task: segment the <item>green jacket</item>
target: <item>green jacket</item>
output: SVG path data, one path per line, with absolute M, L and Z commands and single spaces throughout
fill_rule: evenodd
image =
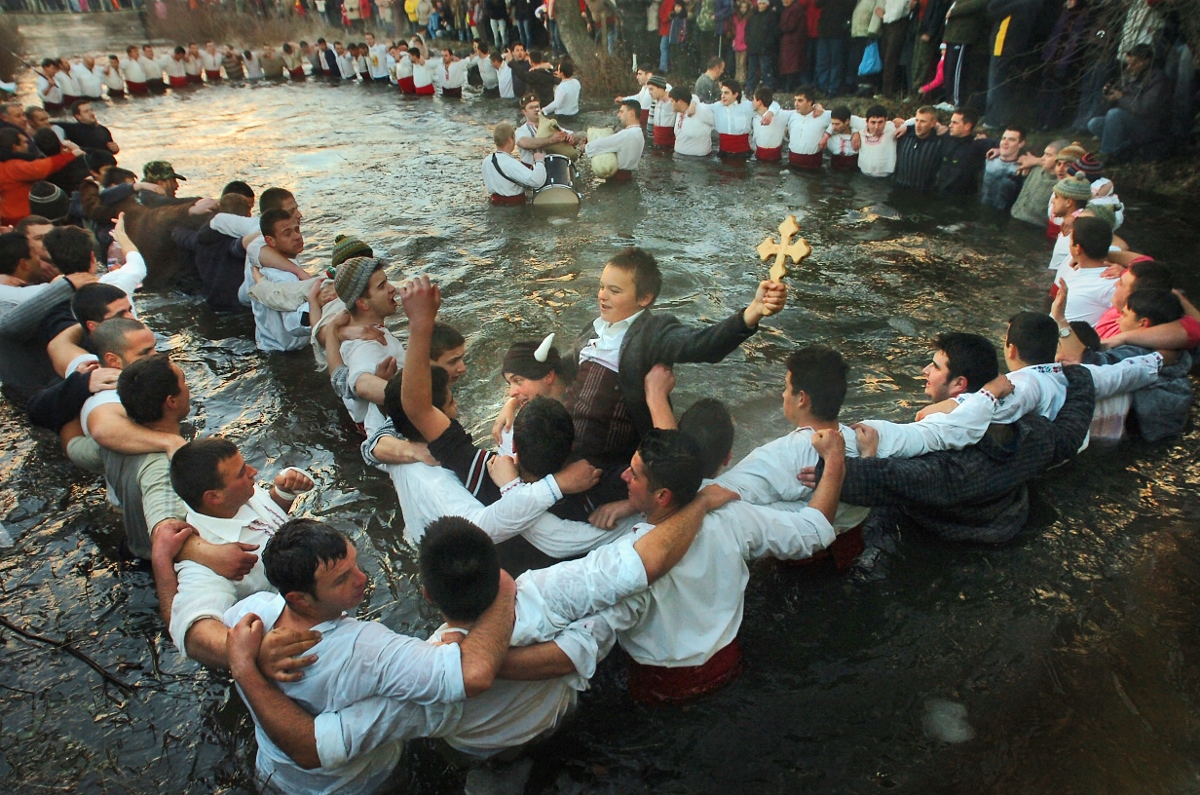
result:
M 946 22 L 943 39 L 948 44 L 974 44 L 982 41 L 988 22 L 986 14 L 988 0 L 955 0 L 950 11 L 950 17 Z

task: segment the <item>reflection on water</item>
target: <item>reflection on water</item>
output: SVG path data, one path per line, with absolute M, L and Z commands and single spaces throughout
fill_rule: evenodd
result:
M 760 564 L 750 585 L 742 641 L 749 664 L 743 677 L 716 696 L 685 707 L 645 709 L 624 698 L 620 660 L 609 660 L 569 726 L 538 748 L 530 792 L 1185 792 L 1197 788 L 1197 737 L 1198 477 L 1195 430 L 1169 446 L 1133 443 L 1103 454 L 1092 451 L 1041 480 L 1030 525 L 1017 543 L 998 549 L 947 546 L 910 531 L 886 542 L 873 569 L 848 578 Z M 446 318 L 467 335 L 469 371 L 459 391 L 468 427 L 484 433 L 502 398 L 498 361 L 511 340 L 579 330 L 593 317 L 596 276 L 613 249 L 636 242 L 658 255 L 667 279 L 660 307 L 689 321 L 717 319 L 743 305 L 763 271 L 753 247 L 794 211 L 814 252 L 795 276 L 790 308 L 722 365 L 680 367 L 677 407 L 707 395 L 727 401 L 739 421 L 738 455 L 787 429 L 778 408 L 783 358 L 793 345 L 819 341 L 838 346 L 854 368 L 845 417 L 908 418 L 920 399 L 928 339 L 941 329 L 970 329 L 998 337 L 1013 311 L 1044 306 L 1048 246 L 1036 230 L 999 223 L 966 208 L 890 194 L 886 185 L 862 177 L 797 175 L 754 163 L 681 162 L 648 153 L 635 184 L 609 188 L 584 179 L 582 210 L 566 220 L 486 204 L 478 176 L 494 124 L 515 115 L 497 102 L 404 101 L 390 91 L 313 85 L 223 87 L 117 105 L 100 113 L 123 147 L 124 166 L 165 158 L 189 178 L 184 192 L 214 196 L 230 178 L 293 189 L 304 211 L 308 254 L 326 262 L 335 233 L 358 233 L 390 260 L 393 280 L 428 272 L 443 285 Z M 70 655 L 0 629 L 0 785 L 6 791 L 247 792 L 254 748 L 250 720 L 225 679 L 180 662 L 165 636 L 148 572 L 117 557 L 117 523 L 97 482 L 66 465 L 51 439 L 31 434 L 9 405 L 0 406 L 0 519 L 18 541 L 0 554 L 4 618 L 53 640 L 65 640 L 136 690 L 125 696 Z M 188 296 L 140 297 L 140 311 L 191 380 L 197 431 L 230 435 L 266 477 L 287 465 L 307 467 L 319 484 L 301 508 L 355 535 L 372 586 L 364 611 L 400 631 L 427 632 L 435 622 L 416 592 L 414 556 L 402 543 L 394 494 L 384 478 L 362 466 L 353 429 L 308 354 L 265 357 L 254 352 L 249 318 L 217 316 Z M 1161 207 L 1132 200 L 1125 237 L 1142 250 L 1180 260 L 1196 249 L 1195 227 L 1161 223 Z M 407 763 L 410 792 L 461 792 L 463 774 L 427 743 L 416 743 Z M 952 718 L 962 708 L 975 739 L 946 745 L 924 728 L 932 705 Z M 55 42 L 53 28 L 29 31 L 35 53 Z M 609 109 L 594 106 L 575 126 L 604 124 Z M 99 49 L 103 34 L 73 27 Z

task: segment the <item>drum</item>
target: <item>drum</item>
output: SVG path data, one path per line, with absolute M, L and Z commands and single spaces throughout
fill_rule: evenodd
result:
M 570 159 L 561 155 L 547 155 L 544 160 L 548 180 L 542 187 L 536 190 L 533 199 L 533 205 L 546 207 L 563 206 L 577 206 L 581 198 L 580 194 L 576 192 L 573 185 L 576 170 Z

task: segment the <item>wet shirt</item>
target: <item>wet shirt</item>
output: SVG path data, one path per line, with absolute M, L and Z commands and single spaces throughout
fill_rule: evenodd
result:
M 933 132 L 922 140 L 911 130 L 896 142 L 896 164 L 893 178 L 897 186 L 926 192 L 934 189 L 942 157 L 942 137 Z

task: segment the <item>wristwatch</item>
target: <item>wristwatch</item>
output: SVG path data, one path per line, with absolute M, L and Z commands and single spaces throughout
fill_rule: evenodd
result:
M 1071 336 L 1072 332 L 1072 328 L 1068 325 L 1060 327 L 1058 333 L 1060 338 L 1067 338 Z

